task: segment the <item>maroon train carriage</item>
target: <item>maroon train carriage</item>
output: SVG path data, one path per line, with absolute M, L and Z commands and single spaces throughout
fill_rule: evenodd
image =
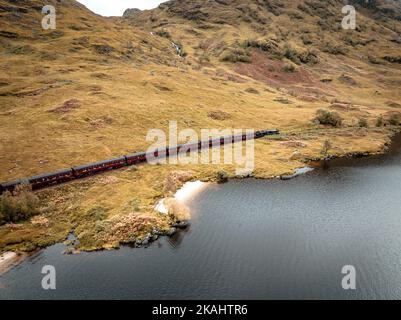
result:
M 1 184 L 0 187 L 0 194 L 4 192 L 8 191 L 12 192 L 15 188 L 16 186 L 24 183 L 28 183 L 27 181 L 19 180 L 14 180 L 16 181 L 6 182 Z
M 144 152 L 139 152 L 141 153 L 136 153 L 127 155 L 125 156 L 127 164 L 127 165 L 132 166 L 130 165 L 135 165 L 139 163 L 146 162 L 146 153 Z
M 178 153 L 181 154 L 185 153 L 189 154 L 191 152 L 198 152 L 200 149 L 199 145 L 201 144 L 197 141 L 195 142 L 191 142 L 181 145 L 178 146 Z
M 27 183 L 31 184 L 33 190 L 35 190 L 53 185 L 61 183 L 70 181 L 70 180 L 74 179 L 74 177 L 72 169 L 70 168 L 71 169 L 66 169 L 57 171 L 52 173 L 39 175 L 27 179 Z
M 6 191 L 10 191 L 10 192 L 14 191 L 17 186 L 25 184 L 32 186 L 32 190 L 37 190 L 46 187 L 70 181 L 74 179 L 73 173 L 71 169 L 64 169 L 66 170 L 61 170 L 51 173 L 34 176 L 26 179 L 22 179 L 6 183 L 2 183 L 0 189 L 0 193 Z
M 149 153 L 147 153 L 147 156 L 152 156 L 156 158 L 163 158 L 168 156 L 168 148 L 165 148 L 161 149 L 157 149 L 153 151 L 152 151 Z
M 101 172 L 103 172 L 109 170 L 121 168 L 127 165 L 127 159 L 125 156 L 121 157 L 109 160 L 92 163 L 80 166 L 73 167 L 72 170 L 75 178 L 80 178 L 84 177 Z
M 176 155 L 180 152 L 179 151 L 180 146 L 172 146 L 174 147 L 169 147 L 168 150 L 168 156 L 178 156 Z

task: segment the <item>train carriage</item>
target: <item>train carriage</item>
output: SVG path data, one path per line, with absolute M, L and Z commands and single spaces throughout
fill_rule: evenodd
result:
M 168 153 L 168 149 L 166 148 L 162 148 L 164 149 L 156 149 L 150 152 L 146 153 L 147 158 L 152 157 L 154 157 L 156 159 L 167 157 Z
M 177 155 L 179 152 L 179 150 L 181 146 L 172 146 L 174 147 L 170 147 L 169 146 L 168 151 L 169 156 L 177 156 Z
M 29 182 L 19 179 L 21 180 L 16 180 L 9 182 L 2 183 L 0 189 L 1 189 L 1 193 L 8 191 L 13 192 L 16 187 L 16 186 Z
M 93 174 L 97 174 L 95 173 L 106 171 L 108 170 L 121 168 L 127 165 L 127 159 L 124 155 L 124 157 L 114 158 L 114 159 L 98 162 L 88 164 L 80 166 L 73 167 L 72 170 L 75 177 L 78 178 L 84 177 Z
M 194 142 L 190 142 L 186 144 L 180 145 L 179 148 L 179 154 L 182 154 L 187 153 L 187 154 L 191 152 L 198 152 L 200 149 L 198 141 Z
M 127 163 L 127 165 L 135 165 L 139 163 L 146 162 L 146 153 L 144 152 L 139 152 L 141 153 L 136 153 L 127 155 L 125 156 Z
M 70 181 L 70 180 L 74 179 L 74 177 L 72 169 L 66 169 L 58 171 L 52 173 L 40 175 L 35 176 L 28 179 L 29 184 L 31 184 L 33 190 L 38 189 L 56 184 Z

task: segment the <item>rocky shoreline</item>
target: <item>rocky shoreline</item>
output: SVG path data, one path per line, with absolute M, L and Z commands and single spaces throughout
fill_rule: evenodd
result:
M 180 229 L 184 230 L 190 226 L 190 222 L 188 221 L 176 221 L 167 232 L 162 232 L 158 230 L 154 230 L 152 233 L 148 233 L 143 239 L 137 239 L 134 244 L 136 248 L 145 247 L 146 247 L 152 242 L 153 242 L 157 241 L 160 237 L 164 236 L 169 237 L 173 237 Z

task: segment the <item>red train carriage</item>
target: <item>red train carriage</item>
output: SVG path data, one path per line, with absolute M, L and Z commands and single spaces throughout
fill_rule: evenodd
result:
M 135 164 L 146 162 L 146 153 L 144 152 L 140 152 L 142 153 L 138 153 L 127 155 L 125 156 L 127 163 L 127 165 L 137 165 Z
M 178 146 L 179 151 L 177 152 L 181 154 L 185 153 L 196 152 L 200 151 L 199 142 L 189 142 L 189 143 Z
M 72 169 L 64 169 L 66 170 L 62 170 L 55 172 L 47 174 L 39 175 L 32 177 L 28 179 L 28 183 L 31 184 L 33 190 L 34 190 L 69 181 L 73 179 L 74 179 L 74 177 Z
M 176 156 L 178 154 L 180 146 L 172 146 L 174 147 L 169 147 L 168 150 L 168 156 Z
M 123 167 L 127 165 L 127 160 L 125 156 L 123 157 L 117 158 L 109 160 L 98 162 L 88 164 L 80 166 L 74 167 L 72 169 L 75 178 L 80 178 L 84 177 L 101 172 L 103 172 L 108 170 L 117 169 Z
M 3 183 L 0 185 L 0 193 L 2 193 L 6 191 L 8 191 L 12 192 L 15 188 L 16 186 L 24 183 L 25 182 L 22 180 L 16 180 L 14 181 Z M 28 182 L 26 181 L 25 181 L 26 184 Z

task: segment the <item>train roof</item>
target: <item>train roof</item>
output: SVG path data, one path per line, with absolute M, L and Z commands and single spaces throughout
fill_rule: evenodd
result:
M 46 178 L 59 175 L 62 174 L 68 173 L 72 171 L 71 168 L 67 168 L 69 169 L 62 169 L 54 172 L 38 175 L 31 177 L 30 177 L 26 180 L 34 180 Z
M 25 182 L 27 181 L 23 179 L 18 179 L 20 180 L 9 181 L 11 182 L 5 182 L 1 183 L 1 185 L 3 188 L 7 188 L 13 186 L 24 183 Z
M 125 157 L 130 158 L 141 156 L 146 155 L 146 152 L 136 152 L 138 153 L 134 153 L 126 155 Z
M 115 158 L 107 160 L 90 163 L 73 167 L 72 169 L 77 170 L 85 169 L 85 168 L 89 167 L 98 166 L 115 162 L 120 161 L 125 161 L 125 156 L 123 156 L 121 157 Z

